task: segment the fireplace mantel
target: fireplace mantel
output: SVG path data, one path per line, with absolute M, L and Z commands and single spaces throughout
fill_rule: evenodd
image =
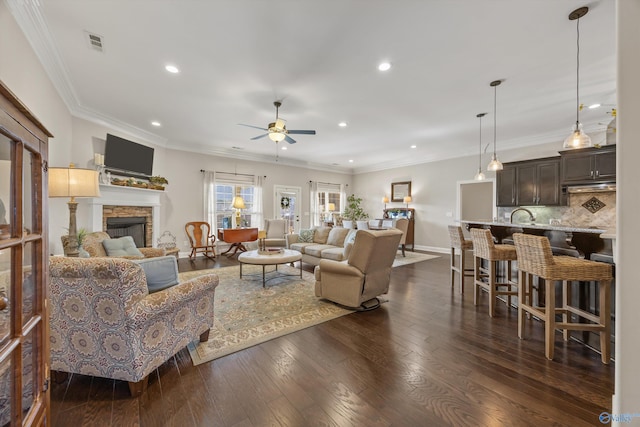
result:
M 161 198 L 165 191 L 101 184 L 100 187 L 101 197 L 85 199 L 88 203 L 91 230 L 96 231 L 103 231 L 103 206 L 107 205 L 120 206 L 129 206 L 152 207 L 152 220 L 154 225 L 152 228 L 152 238 L 153 246 L 155 246 L 159 236 Z

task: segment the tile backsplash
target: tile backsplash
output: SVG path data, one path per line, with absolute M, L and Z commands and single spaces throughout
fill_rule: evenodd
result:
M 536 223 L 549 224 L 551 220 L 560 219 L 562 225 L 569 225 L 577 227 L 593 227 L 605 229 L 615 228 L 616 220 L 616 191 L 607 191 L 609 192 L 575 193 L 569 193 L 569 205 L 560 207 L 526 207 L 536 215 Z M 509 215 L 513 208 L 503 207 L 498 207 L 498 213 L 500 221 L 509 221 Z M 527 222 L 527 216 L 526 212 L 518 212 L 514 218 L 514 222 Z

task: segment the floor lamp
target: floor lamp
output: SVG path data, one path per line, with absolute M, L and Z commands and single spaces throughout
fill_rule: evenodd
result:
M 68 244 L 64 248 L 64 255 L 70 257 L 78 257 L 78 245 L 76 219 L 77 204 L 75 197 L 100 197 L 98 178 L 98 172 L 94 170 L 90 169 L 75 168 L 72 162 L 68 168 L 50 167 L 48 170 L 48 181 L 49 197 L 70 197 L 68 204 L 69 210 L 69 227 Z

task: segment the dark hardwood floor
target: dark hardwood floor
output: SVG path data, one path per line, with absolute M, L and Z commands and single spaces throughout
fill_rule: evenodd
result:
M 64 383 L 53 384 L 51 394 L 53 426 L 391 426 L 600 426 L 598 415 L 605 411 L 610 412 L 614 378 L 614 363 L 603 365 L 598 354 L 574 341 L 563 342 L 560 333 L 556 334 L 555 361 L 547 361 L 544 355 L 543 324 L 532 320 L 527 328 L 527 340 L 517 338 L 517 310 L 498 303 L 495 318 L 489 318 L 486 293 L 482 298 L 482 305 L 475 307 L 469 278 L 464 296 L 449 287 L 448 256 L 394 269 L 387 303 L 377 310 L 355 313 L 273 340 L 194 368 L 186 348 L 165 363 L 150 376 L 147 392 L 140 398 L 131 398 L 125 382 L 72 374 Z M 235 265 L 237 261 L 218 256 L 217 261 L 180 259 L 180 271 Z

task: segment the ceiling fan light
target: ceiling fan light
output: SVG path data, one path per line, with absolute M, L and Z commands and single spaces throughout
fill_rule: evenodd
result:
M 270 131 L 268 137 L 273 141 L 277 143 L 280 142 L 285 139 L 285 134 L 280 132 L 274 131 Z
M 583 132 L 582 126 L 579 122 L 574 125 L 572 134 L 569 135 L 564 141 L 563 148 L 570 149 L 591 147 L 592 143 L 591 138 Z
M 494 152 L 491 162 L 488 164 L 487 169 L 489 171 L 494 171 L 503 170 L 503 165 L 498 159 Z

